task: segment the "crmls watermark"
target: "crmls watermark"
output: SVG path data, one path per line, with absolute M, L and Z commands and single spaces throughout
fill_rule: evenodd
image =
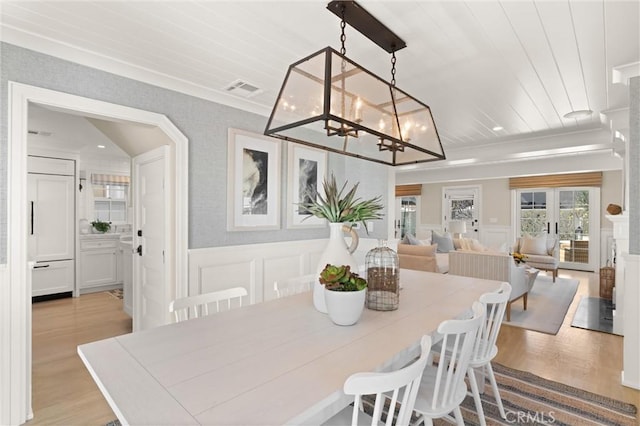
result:
M 530 423 L 535 424 L 539 423 L 544 424 L 554 424 L 556 420 L 555 416 L 553 411 L 545 412 L 535 412 L 531 411 L 527 412 L 521 411 L 514 412 L 509 410 L 506 414 L 506 422 L 512 424 L 526 424 Z

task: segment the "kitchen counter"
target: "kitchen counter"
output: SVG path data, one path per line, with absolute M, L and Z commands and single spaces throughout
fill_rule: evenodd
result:
M 81 234 L 80 237 L 81 240 L 102 239 L 119 239 L 122 237 L 129 237 L 132 235 L 129 233 L 105 233 L 101 234 L 95 233 L 97 234 Z

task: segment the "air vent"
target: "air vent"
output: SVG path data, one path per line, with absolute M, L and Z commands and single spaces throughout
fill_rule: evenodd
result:
M 262 92 L 263 90 L 252 84 L 246 82 L 242 80 L 236 80 L 225 87 L 224 86 L 224 90 L 230 93 L 243 97 L 248 98 L 256 95 Z
M 28 130 L 28 134 L 35 135 L 43 136 L 47 137 L 52 135 L 52 133 L 51 132 L 32 130 Z

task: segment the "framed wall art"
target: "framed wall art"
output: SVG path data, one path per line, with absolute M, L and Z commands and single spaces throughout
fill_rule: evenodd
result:
M 309 196 L 316 191 L 322 193 L 322 184 L 326 175 L 327 161 L 327 152 L 298 144 L 289 142 L 288 147 L 287 221 L 288 228 L 322 227 L 326 225 L 326 220 L 308 214 L 298 203 L 308 201 Z
M 228 136 L 228 211 L 227 230 L 233 231 L 280 229 L 280 140 L 253 133 L 235 129 L 229 129 Z

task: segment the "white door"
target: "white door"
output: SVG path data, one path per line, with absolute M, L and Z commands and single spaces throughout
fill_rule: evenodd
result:
M 75 203 L 74 180 L 73 176 L 28 173 L 28 201 L 28 242 L 29 258 L 37 262 L 67 260 L 74 259 L 75 243 Z
M 395 238 L 402 239 L 406 234 L 410 234 L 417 238 L 417 229 L 420 212 L 419 208 L 421 196 L 403 196 L 401 197 L 396 197 L 396 211 Z
M 466 224 L 466 232 L 461 236 L 469 238 L 479 239 L 479 216 L 480 208 L 479 204 L 480 200 L 479 194 L 481 189 L 477 186 L 470 187 L 443 187 L 443 223 L 445 230 L 449 230 L 449 221 L 464 221 Z
M 533 236 L 548 234 L 557 237 L 559 241 L 559 259 L 561 268 L 593 271 L 598 268 L 599 260 L 599 201 L 600 197 L 598 188 L 559 188 L 555 189 L 519 189 L 517 198 L 519 202 L 517 219 L 518 223 L 517 235 L 521 236 L 527 234 Z
M 134 215 L 133 232 L 135 254 L 133 265 L 134 272 L 133 307 L 133 331 L 138 331 L 166 324 L 169 320 L 168 308 L 170 296 L 168 267 L 169 263 L 165 261 L 167 246 L 166 236 L 169 235 L 170 210 L 168 188 L 170 180 L 167 175 L 169 171 L 168 163 L 168 146 L 163 146 L 133 158 Z

